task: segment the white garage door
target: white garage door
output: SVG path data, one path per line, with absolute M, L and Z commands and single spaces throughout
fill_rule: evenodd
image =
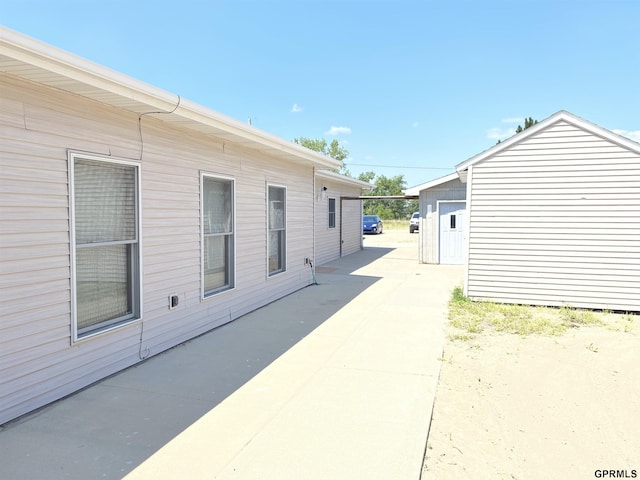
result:
M 466 202 L 438 202 L 439 214 L 439 240 L 440 264 L 464 264 L 465 260 L 465 255 L 466 237 L 465 226 Z

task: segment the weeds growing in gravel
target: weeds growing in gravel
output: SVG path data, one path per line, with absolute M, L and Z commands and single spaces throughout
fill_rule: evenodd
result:
M 638 316 L 630 314 L 616 314 L 606 311 L 600 312 L 573 308 L 569 306 L 558 308 L 473 301 L 465 296 L 461 287 L 455 287 L 449 303 L 449 324 L 462 332 L 455 332 L 448 337 L 452 340 L 470 340 L 474 336 L 486 330 L 522 335 L 528 335 L 535 334 L 553 336 L 562 334 L 569 329 L 590 325 L 602 325 L 608 328 L 628 332 L 633 332 Z

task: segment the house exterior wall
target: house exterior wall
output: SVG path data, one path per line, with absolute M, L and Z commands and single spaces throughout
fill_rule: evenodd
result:
M 316 194 L 315 235 L 315 261 L 318 266 L 340 257 L 341 236 L 342 234 L 342 257 L 362 249 L 362 202 L 358 200 L 347 200 L 342 203 L 342 212 L 340 198 L 344 196 L 357 196 L 361 195 L 362 188 L 323 177 L 317 177 L 315 189 Z M 336 212 L 335 227 L 330 228 L 328 223 L 329 198 L 335 199 Z M 322 195 L 322 187 L 327 187 L 326 195 Z
M 0 424 L 73 392 L 100 379 L 238 317 L 313 282 L 311 272 L 303 258 L 313 256 L 313 238 L 309 230 L 309 219 L 313 218 L 314 166 L 290 163 L 249 149 L 237 148 L 214 137 L 170 127 L 152 115 L 142 117 L 142 137 L 138 128 L 138 115 L 0 73 L 0 160 L 3 180 L 0 192 L 2 261 L 0 280 L 3 307 L 0 325 Z M 68 158 L 69 150 L 128 159 L 140 163 L 141 195 L 142 319 L 73 343 L 72 339 Z M 200 208 L 200 172 L 235 179 L 235 288 L 201 300 Z M 287 234 L 286 273 L 267 277 L 266 188 L 270 182 L 287 188 Z M 168 295 L 178 295 L 180 304 L 170 311 L 168 307 Z M 145 143 L 141 159 L 141 137 Z
M 640 311 L 640 154 L 565 121 L 560 121 L 470 167 L 469 174 L 469 244 L 466 294 L 475 299 L 497 300 L 501 302 L 636 311 Z
M 420 237 L 419 242 L 419 263 L 437 264 L 440 262 L 439 245 L 439 220 L 438 201 L 466 201 L 466 185 L 462 183 L 459 179 L 455 179 L 436 186 L 420 191 L 419 202 L 420 206 L 421 218 L 419 233 Z
M 342 221 L 341 225 L 342 231 L 342 257 L 354 253 L 363 249 L 362 217 L 363 213 L 363 208 L 362 201 L 358 200 L 344 200 L 342 203 Z

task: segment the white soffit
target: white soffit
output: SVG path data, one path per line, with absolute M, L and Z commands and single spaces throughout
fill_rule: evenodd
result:
M 623 136 L 617 134 L 574 115 L 567 111 L 561 110 L 520 133 L 516 134 L 504 141 L 472 157 L 456 166 L 456 170 L 461 177 L 465 176 L 464 172 L 471 166 L 480 162 L 518 143 L 559 122 L 563 121 L 583 130 L 605 139 L 637 153 L 640 153 L 640 144 Z
M 411 187 L 405 190 L 405 195 L 419 195 L 420 191 L 428 189 L 442 184 L 458 178 L 458 174 L 455 172 L 452 173 L 445 176 L 435 179 L 428 182 Z
M 326 170 L 317 170 L 315 175 L 319 178 L 323 178 L 341 183 L 353 185 L 359 187 L 363 189 L 371 190 L 374 186 L 372 184 L 350 177 Z
M 332 158 L 283 139 L 202 106 L 150 85 L 8 29 L 0 25 L 0 72 L 85 97 L 138 114 L 152 112 L 170 112 L 176 110 L 171 114 L 158 117 L 162 121 L 187 128 L 237 144 L 296 162 L 302 162 L 326 168 L 338 168 L 343 164 Z

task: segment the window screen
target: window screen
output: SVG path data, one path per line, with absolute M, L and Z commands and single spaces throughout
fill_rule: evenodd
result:
M 116 163 L 73 156 L 73 225 L 75 238 L 74 253 L 74 274 L 75 319 L 77 336 L 81 337 L 112 325 L 139 318 L 140 308 L 139 264 L 137 166 L 123 163 Z
M 285 259 L 286 257 L 286 191 L 283 187 L 268 186 L 268 273 L 270 275 L 285 271 L 286 267 Z
M 329 228 L 335 228 L 336 224 L 336 199 L 334 198 L 329 198 L 328 209 L 329 207 L 329 212 L 328 224 Z
M 203 214 L 202 222 L 204 247 L 203 252 L 203 289 L 205 297 L 233 287 L 233 253 L 234 239 L 233 216 L 233 180 L 215 178 L 210 176 L 203 176 L 202 187 L 203 206 L 202 210 Z

